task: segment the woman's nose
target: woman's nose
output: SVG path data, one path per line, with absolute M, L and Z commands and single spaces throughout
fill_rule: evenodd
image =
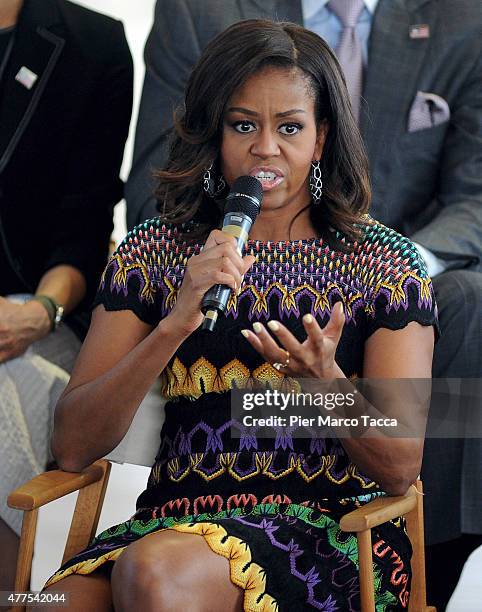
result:
M 256 156 L 266 158 L 279 155 L 279 147 L 276 135 L 269 130 L 260 130 L 257 134 L 251 148 L 251 153 Z

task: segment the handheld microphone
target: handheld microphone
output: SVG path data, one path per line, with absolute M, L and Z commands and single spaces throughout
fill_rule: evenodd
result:
M 250 230 L 260 210 L 263 196 L 263 189 L 259 180 L 251 176 L 242 176 L 234 181 L 226 201 L 222 231 L 235 237 L 237 242 L 237 251 L 242 255 Z M 221 284 L 217 284 L 207 291 L 202 301 L 201 310 L 205 316 L 202 326 L 203 330 L 213 331 L 220 312 L 224 314 L 226 310 L 228 301 L 232 291 L 231 287 Z

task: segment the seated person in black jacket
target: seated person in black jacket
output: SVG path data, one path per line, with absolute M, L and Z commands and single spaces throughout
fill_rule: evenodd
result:
M 0 590 L 12 590 L 21 521 L 20 514 L 7 508 L 6 501 L 9 492 L 44 469 L 49 459 L 50 422 L 54 405 L 66 383 L 88 323 L 91 301 L 107 258 L 113 207 L 122 197 L 122 184 L 118 176 L 129 125 L 132 100 L 132 62 L 122 26 L 119 22 L 62 0 L 6 0 L 0 4 L 0 418 Z

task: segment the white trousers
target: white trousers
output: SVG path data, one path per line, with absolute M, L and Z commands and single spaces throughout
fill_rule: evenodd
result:
M 48 461 L 52 459 L 50 443 L 54 409 L 60 395 L 65 387 L 81 345 L 80 340 L 66 325 L 61 325 L 57 330 L 41 340 L 32 344 L 22 356 L 0 364 L 0 517 L 19 535 L 21 530 L 22 512 L 7 507 L 6 501 L 10 492 L 36 475 L 44 471 Z M 9 296 L 10 301 L 24 301 L 26 296 Z

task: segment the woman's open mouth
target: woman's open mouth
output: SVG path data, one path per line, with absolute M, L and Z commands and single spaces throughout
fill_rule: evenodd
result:
M 280 170 L 264 169 L 258 167 L 253 169 L 250 173 L 250 175 L 255 177 L 260 181 L 262 185 L 263 191 L 268 191 L 274 189 L 285 179 Z

